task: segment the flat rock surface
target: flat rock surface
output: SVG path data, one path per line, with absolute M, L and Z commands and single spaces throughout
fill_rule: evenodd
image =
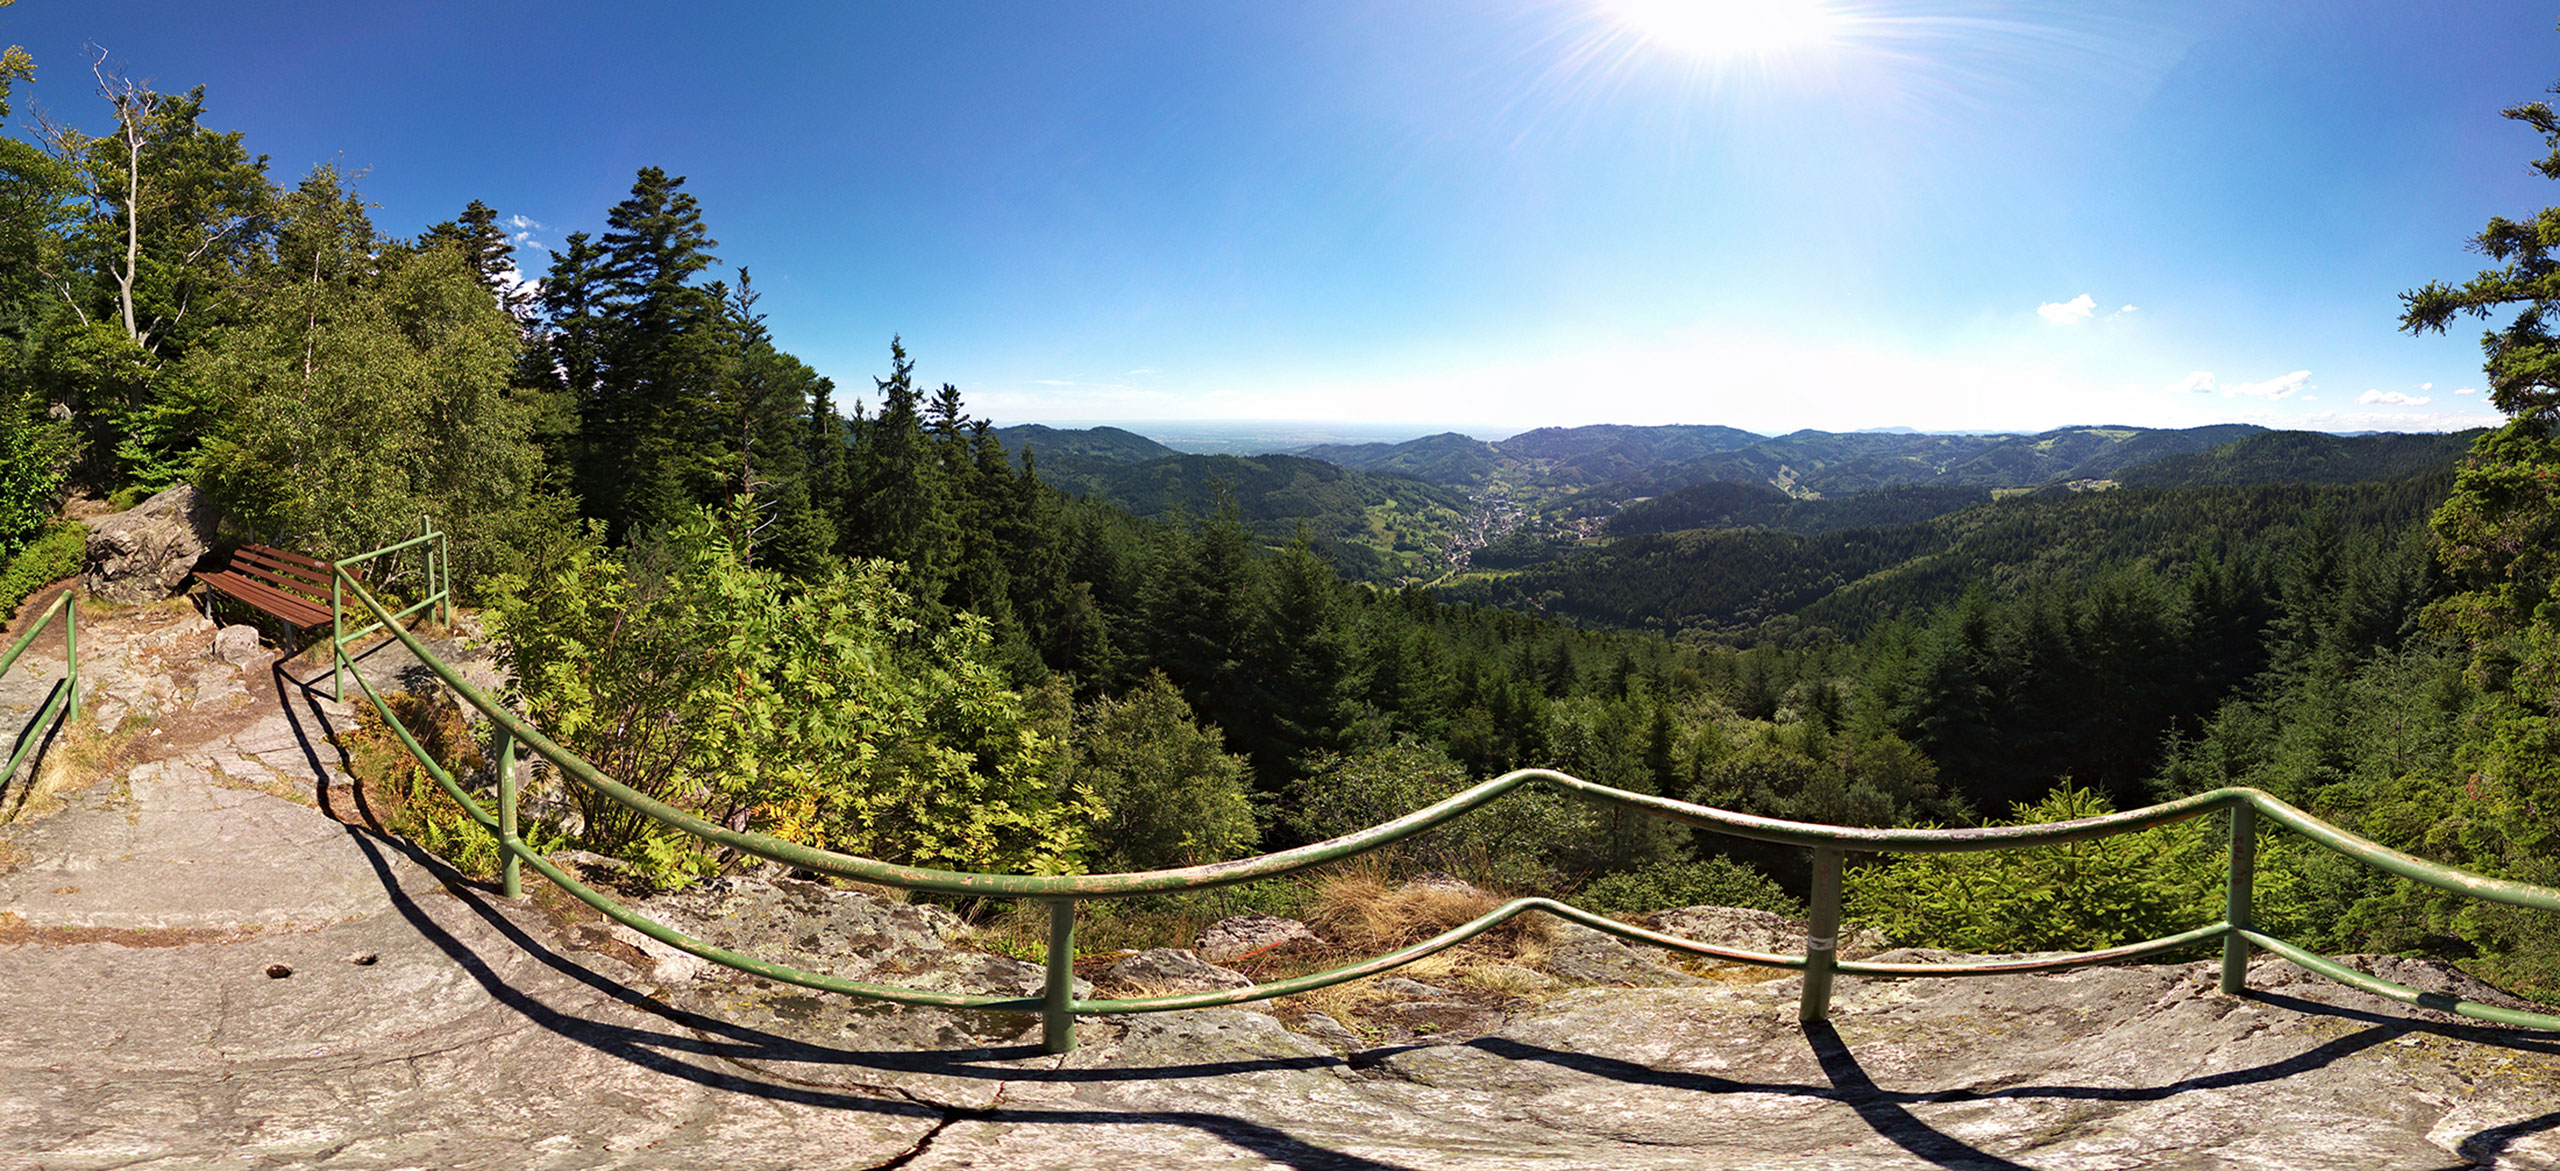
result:
M 2210 963 L 1942 981 L 1841 979 L 1829 1024 L 1798 1026 L 1795 978 L 1668 978 L 1568 932 L 1558 942 L 1596 967 L 1586 987 L 1542 992 L 1501 1016 L 1417 984 L 1398 1008 L 1486 1014 L 1463 1042 L 1361 1049 L 1351 1033 L 1232 1009 L 1085 1021 L 1075 1053 L 1041 1055 L 1036 1022 L 1021 1015 L 887 1008 L 678 961 L 527 879 L 535 897 L 504 901 L 364 826 L 328 738 L 348 715 L 291 682 L 314 671 L 265 659 L 175 691 L 151 730 L 125 733 L 99 774 L 0 838 L 0 1168 L 393 1167 L 1424 1168 L 2560 1168 L 2560 1036 L 2486 1028 L 2379 1000 L 2262 958 L 2245 999 L 2219 995 Z M 788 880 L 738 879 L 643 901 L 683 926 L 850 977 L 1019 990 L 1031 965 L 966 951 L 947 916 Z M 2438 964 L 2385 958 L 2356 961 L 2402 982 L 2495 996 Z M 208 628 L 152 652 L 194 664 L 188 642 Z

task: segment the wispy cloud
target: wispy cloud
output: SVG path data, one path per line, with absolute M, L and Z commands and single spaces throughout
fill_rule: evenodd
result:
M 2039 315 L 2052 322 L 2066 324 L 2087 320 L 2094 314 L 2095 302 L 2090 294 L 2084 293 L 2066 302 L 2049 302 L 2040 304 L 2036 310 Z
M 2194 371 L 2172 386 L 2174 390 L 2201 394 L 2218 392 L 2226 398 L 2247 397 L 2261 397 L 2273 400 L 2283 400 L 2315 388 L 2309 370 L 2298 370 L 2278 377 L 2257 382 L 2222 384 L 2211 371 Z
M 1156 368 L 1148 367 L 1134 369 L 1126 372 L 1126 376 L 1137 376 L 1157 374 L 1161 372 Z
M 2474 414 L 2443 412 L 2404 413 L 2337 411 L 2319 411 L 2283 417 L 2257 416 L 2241 420 L 2283 428 L 2307 428 L 2326 431 L 2448 432 L 2495 425 L 2498 419 Z
M 2420 406 L 2432 403 L 2432 396 L 2412 395 L 2397 391 L 2387 392 L 2376 389 L 2369 389 L 2358 397 L 2357 402 L 2364 405 Z M 2431 387 L 2431 383 L 2422 386 Z
M 536 233 L 547 231 L 547 225 L 520 214 L 505 217 L 502 223 L 511 230 L 508 234 L 509 243 L 518 248 L 548 248 L 537 238 Z
M 2464 396 L 2475 395 L 2479 393 L 2478 388 L 2466 386 L 2454 390 L 2454 394 Z

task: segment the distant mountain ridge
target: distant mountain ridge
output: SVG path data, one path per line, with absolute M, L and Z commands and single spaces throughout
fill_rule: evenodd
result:
M 1402 473 L 1452 487 L 1475 488 L 1495 480 L 1548 493 L 1599 490 L 1606 507 L 1708 481 L 1767 485 L 1795 498 L 1812 499 L 1904 485 L 2032 487 L 2059 481 L 2108 478 L 2124 468 L 2210 448 L 2267 430 L 2253 425 L 2230 424 L 2183 429 L 2106 426 L 2067 427 L 2033 434 L 1931 434 L 1898 429 L 1841 433 L 1807 429 L 1772 437 L 1723 426 L 1688 425 L 1645 427 L 1614 425 L 1536 429 L 1491 443 L 1452 433 L 1392 444 L 1323 445 L 1298 452 L 1358 470 Z

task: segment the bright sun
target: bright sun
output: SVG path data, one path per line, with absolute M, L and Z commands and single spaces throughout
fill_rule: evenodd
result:
M 1820 46 L 1832 40 L 1843 22 L 1826 0 L 1604 0 L 1604 6 L 1619 24 L 1643 38 L 1645 42 L 1668 51 L 1712 59 L 1773 56 Z

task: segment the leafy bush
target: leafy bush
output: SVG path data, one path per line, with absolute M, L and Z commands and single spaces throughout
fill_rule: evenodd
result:
M 1610 914 L 1637 913 L 1700 905 L 1758 909 L 1792 917 L 1802 917 L 1805 908 L 1767 876 L 1741 862 L 1720 855 L 1701 861 L 1662 862 L 1635 870 L 1612 873 L 1596 879 L 1581 891 L 1575 901 L 1584 908 Z
M 2219 920 L 2224 873 L 2221 855 L 2198 820 L 2057 846 L 1913 856 L 1849 871 L 1844 888 L 1846 915 L 1897 940 L 1964 951 L 1994 953 L 2092 949 L 2155 938 Z M 2064 785 L 2039 802 L 2017 806 L 2011 825 L 2027 825 L 2095 816 L 2112 811 L 2110 803 L 2092 791 Z
M 1136 870 L 1189 865 L 1232 858 L 1250 850 L 1258 839 L 1247 794 L 1249 766 L 1242 757 L 1224 753 L 1221 732 L 1199 727 L 1186 701 L 1159 671 L 1122 698 L 1101 700 L 1087 709 L 1077 735 L 1070 785 L 1088 792 L 1102 811 L 1096 838 L 1104 852 L 1097 861 L 1098 870 Z
M 1599 850 L 1600 823 L 1592 808 L 1579 799 L 1542 788 L 1519 789 L 1439 829 L 1403 841 L 1376 854 L 1398 876 L 1427 871 L 1449 872 L 1486 886 L 1512 890 L 1552 890 Z M 1328 754 L 1316 760 L 1313 774 L 1291 788 L 1283 822 L 1297 834 L 1312 839 L 1337 837 L 1399 818 L 1458 793 L 1475 782 L 1441 747 L 1408 739 L 1345 756 Z
M 561 562 L 535 582 L 507 581 L 493 610 L 502 660 L 519 689 L 522 709 L 558 741 L 624 784 L 716 823 L 887 861 L 972 870 L 1062 872 L 1081 863 L 1096 807 L 1086 794 L 1055 783 L 1060 742 L 1037 724 L 1022 695 L 1005 688 L 985 621 L 964 614 L 945 630 L 923 631 L 885 562 L 865 561 L 805 583 L 747 564 L 734 537 L 746 511 L 719 522 L 705 512 L 654 545 L 632 551 L 633 569 L 591 541 L 568 546 Z M 716 870 L 732 860 L 574 783 L 581 845 L 638 862 L 662 882 Z
M 13 394 L 0 392 L 0 558 L 9 555 L 39 536 L 61 501 L 63 483 L 72 458 L 70 427 L 43 414 L 43 403 L 31 389 Z
M 472 877 L 487 878 L 495 876 L 501 858 L 495 837 L 471 820 L 405 747 L 372 704 L 359 705 L 355 730 L 340 738 L 349 755 L 351 772 L 371 797 L 383 802 L 383 828 L 409 839 Z M 465 785 L 484 768 L 484 759 L 456 704 L 440 690 L 432 695 L 390 691 L 383 698 L 393 715 L 448 773 Z
M 0 619 L 12 615 L 25 598 L 43 586 L 74 574 L 80 570 L 85 553 L 86 529 L 75 521 L 57 521 L 47 527 L 38 538 L 9 559 L 5 570 L 0 570 Z

